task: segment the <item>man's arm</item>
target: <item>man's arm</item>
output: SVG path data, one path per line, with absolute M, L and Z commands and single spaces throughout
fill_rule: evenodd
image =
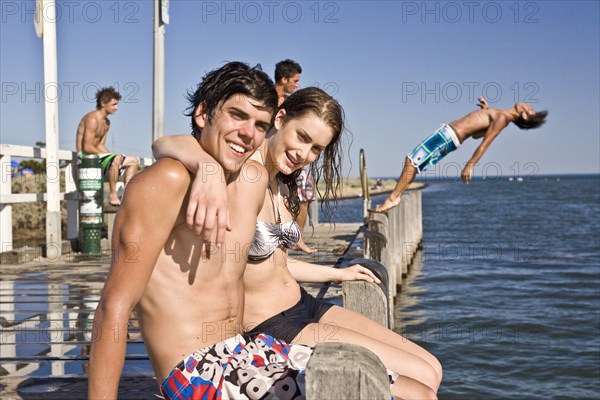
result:
M 83 120 L 79 123 L 76 134 L 76 151 L 79 153 L 83 151 L 83 135 L 85 127 L 85 124 Z
M 162 136 L 152 144 L 153 155 L 156 159 L 171 158 L 178 160 L 194 175 L 199 176 L 198 172 L 202 172 L 202 179 L 195 179 L 192 185 L 186 216 L 186 223 L 198 236 L 202 236 L 204 241 L 210 241 L 215 224 L 217 232 L 216 241 L 217 246 L 223 244 L 226 230 L 230 230 L 230 226 L 226 185 L 223 168 L 217 161 L 202 149 L 197 140 L 191 135 Z
M 504 115 L 500 114 L 495 118 L 486 132 L 482 141 L 473 154 L 469 161 L 468 161 L 461 174 L 461 178 L 464 183 L 468 183 L 471 181 L 473 173 L 473 168 L 483 156 L 491 144 L 503 129 L 508 125 L 509 121 Z
M 368 269 L 360 265 L 356 264 L 346 268 L 335 268 L 327 266 L 309 263 L 289 257 L 288 258 L 287 266 L 291 274 L 297 282 L 304 283 L 329 282 L 341 283 L 342 281 L 361 280 L 371 282 L 380 283 L 380 280 Z
M 90 368 L 88 392 L 89 399 L 116 399 L 119 381 L 126 354 L 127 322 L 132 310 L 141 297 L 147 285 L 158 257 L 175 223 L 188 187 L 190 179 L 189 174 L 181 164 L 171 160 L 162 160 L 139 174 L 136 182 L 127 186 L 126 193 L 115 221 L 112 265 L 95 314 L 90 359 Z

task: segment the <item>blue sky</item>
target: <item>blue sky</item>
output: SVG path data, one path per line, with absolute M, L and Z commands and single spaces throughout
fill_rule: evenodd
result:
M 406 153 L 444 122 L 449 122 L 475 109 L 476 97 L 485 95 L 493 107 L 510 108 L 518 99 L 550 112 L 547 124 L 539 130 L 523 132 L 511 125 L 501 134 L 475 170 L 476 175 L 518 175 L 600 172 L 600 10 L 598 1 L 277 1 L 249 1 L 239 2 L 170 0 L 170 24 L 166 26 L 165 134 L 189 133 L 189 120 L 182 113 L 186 106 L 185 92 L 195 86 L 206 72 L 235 59 L 261 65 L 272 76 L 275 62 L 290 57 L 303 66 L 301 86 L 317 85 L 335 96 L 344 106 L 352 140 L 344 170 L 349 176 L 358 176 L 358 149 L 365 148 L 370 176 L 398 176 Z M 107 145 L 112 151 L 149 157 L 152 134 L 152 1 L 108 1 L 58 1 L 59 148 L 74 149 L 76 126 L 83 115 L 94 108 L 94 93 L 100 86 L 115 85 L 123 95 L 119 110 L 113 117 Z M 44 140 L 43 47 L 33 28 L 34 1 L 1 1 L 0 49 L 2 97 L 0 123 L 1 143 L 28 145 Z M 447 156 L 437 173 L 454 177 L 474 151 L 478 142 L 468 140 L 459 151 Z

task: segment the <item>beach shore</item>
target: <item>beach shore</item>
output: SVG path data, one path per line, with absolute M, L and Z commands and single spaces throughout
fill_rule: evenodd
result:
M 340 199 L 362 198 L 363 197 L 360 178 L 346 178 L 341 185 L 341 195 Z M 380 186 L 376 185 L 376 179 L 369 179 L 369 192 L 370 196 L 381 194 L 386 194 L 392 192 L 397 182 L 396 180 L 390 179 L 382 180 Z M 413 183 L 409 186 L 408 190 L 420 189 L 426 186 L 426 184 L 421 182 Z M 323 185 L 319 184 L 319 189 L 323 192 Z M 316 194 L 316 195 L 318 199 L 318 194 Z

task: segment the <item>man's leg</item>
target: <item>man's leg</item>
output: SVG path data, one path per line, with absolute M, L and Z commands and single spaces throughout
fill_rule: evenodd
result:
M 125 168 L 124 178 L 124 182 L 126 186 L 128 183 L 131 179 L 138 171 L 139 165 L 139 161 L 137 157 L 128 157 L 130 156 L 126 157 L 125 158 L 121 166 Z
M 117 155 L 113 160 L 110 166 L 108 177 L 109 183 L 110 194 L 109 195 L 109 204 L 115 206 L 119 206 L 121 203 L 116 191 L 116 184 L 118 180 L 120 168 L 121 168 L 124 159 L 122 155 Z
M 416 176 L 417 170 L 412 164 L 411 160 L 406 156 L 404 167 L 401 175 L 393 191 L 385 201 L 384 203 L 376 208 L 376 211 L 380 212 L 384 212 L 389 210 L 399 205 L 401 201 L 402 194 L 414 180 Z

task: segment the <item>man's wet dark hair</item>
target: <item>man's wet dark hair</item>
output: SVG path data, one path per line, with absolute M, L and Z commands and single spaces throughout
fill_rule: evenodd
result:
M 222 67 L 209 72 L 204 76 L 194 92 L 188 92 L 187 98 L 190 103 L 184 115 L 191 117 L 192 134 L 198 137 L 202 130 L 195 124 L 195 116 L 196 110 L 200 104 L 204 102 L 204 111 L 208 116 L 208 122 L 211 122 L 212 118 L 221 105 L 234 95 L 243 95 L 263 103 L 265 108 L 274 116 L 278 101 L 278 97 L 272 81 L 268 75 L 262 71 L 260 64 L 253 67 L 241 62 L 229 62 Z
M 284 78 L 292 78 L 294 75 L 302 73 L 302 69 L 300 65 L 296 62 L 287 58 L 286 60 L 281 61 L 276 64 L 274 78 L 275 76 L 275 83 L 279 82 Z
M 101 89 L 96 92 L 96 108 L 99 109 L 101 108 L 103 104 L 107 103 L 113 99 L 120 101 L 121 97 L 120 93 L 112 87 L 105 87 Z
M 512 122 L 521 129 L 533 129 L 538 128 L 544 124 L 547 116 L 549 112 L 545 110 L 534 113 L 536 115 L 530 116 L 526 119 L 522 118 L 521 116 Z

